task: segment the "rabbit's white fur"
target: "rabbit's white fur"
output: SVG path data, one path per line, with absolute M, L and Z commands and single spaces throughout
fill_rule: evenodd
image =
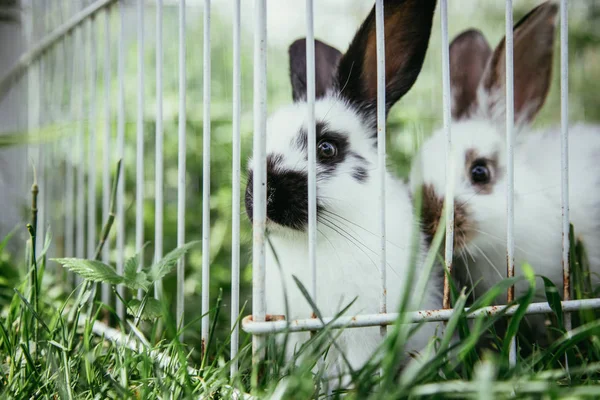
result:
M 535 272 L 550 278 L 559 289 L 562 285 L 562 262 L 561 155 L 561 138 L 559 129 L 552 129 L 542 132 L 530 132 L 518 134 L 514 154 L 514 233 L 516 274 L 520 274 L 520 268 L 524 262 L 530 263 Z M 506 142 L 503 128 L 486 119 L 472 119 L 451 124 L 454 173 L 454 204 L 464 204 L 470 211 L 469 217 L 475 225 L 474 236 L 460 250 L 470 281 L 478 282 L 475 293 L 479 295 L 506 276 L 506 172 L 496 181 L 491 194 L 479 194 L 466 175 L 465 154 L 472 149 L 476 149 L 480 157 L 492 157 L 497 153 L 499 164 L 506 170 Z M 577 236 L 583 238 L 591 265 L 596 273 L 600 272 L 600 247 L 594 244 L 600 243 L 600 175 L 597 169 L 597 161 L 600 156 L 600 130 L 596 126 L 578 124 L 569 128 L 569 185 L 570 219 L 574 225 Z M 411 173 L 411 186 L 413 190 L 423 183 L 432 185 L 438 195 L 443 198 L 445 191 L 445 134 L 441 130 L 434 133 L 422 146 Z M 543 288 L 539 281 L 536 296 L 539 301 L 545 300 Z M 527 287 L 524 281 L 516 285 L 517 296 Z M 506 295 L 501 295 L 497 301 L 506 302 Z
M 345 315 L 379 314 L 382 294 L 380 263 L 381 240 L 379 222 L 380 210 L 375 119 L 376 103 L 376 55 L 372 46 L 375 35 L 375 13 L 373 8 L 344 55 L 320 41 L 315 41 L 316 87 L 315 120 L 317 124 L 317 144 L 325 142 L 336 150 L 328 154 L 317 151 L 317 283 L 316 304 L 323 317 L 334 317 L 352 301 L 358 298 Z M 295 275 L 309 291 L 312 279 L 308 256 L 307 217 L 307 143 L 308 111 L 306 100 L 306 41 L 300 38 L 290 46 L 290 76 L 292 84 L 294 104 L 280 109 L 270 116 L 267 122 L 267 227 L 275 255 L 267 244 L 266 275 L 267 314 L 286 315 L 287 320 L 311 318 L 313 310 L 293 280 Z M 425 293 L 414 293 L 415 284 L 421 275 L 425 241 L 414 218 L 408 186 L 386 173 L 387 312 L 398 312 L 402 293 L 410 291 L 410 308 L 441 308 L 440 279 L 431 278 Z M 396 24 L 394 29 L 386 33 L 386 111 L 409 90 L 419 74 L 428 44 L 436 0 L 385 0 L 387 24 Z M 362 367 L 383 340 L 379 327 L 345 329 L 336 342 L 354 370 Z M 348 374 L 348 370 L 338 351 L 331 347 L 325 361 L 327 378 Z M 405 350 L 418 352 L 424 348 L 439 324 L 425 324 L 411 339 Z M 287 356 L 310 336 L 308 332 L 291 333 Z M 252 219 L 253 186 L 249 183 L 246 193 L 246 209 Z M 415 265 L 409 265 L 413 237 L 417 238 Z M 248 165 L 250 182 L 254 165 L 251 159 Z M 413 280 L 408 279 L 410 268 L 416 269 Z M 349 382 L 346 375 L 339 384 L 346 386 Z
M 486 40 L 479 31 L 469 30 L 458 36 L 451 45 L 451 70 L 454 101 L 453 110 L 451 155 L 455 214 L 460 215 L 462 227 L 455 224 L 455 235 L 460 235 L 460 246 L 456 250 L 456 259 L 468 283 L 476 285 L 474 294 L 479 295 L 506 276 L 507 255 L 506 250 L 507 156 L 504 99 L 504 49 L 502 41 L 492 55 Z M 550 84 L 554 32 L 557 12 L 556 4 L 546 2 L 534 9 L 515 26 L 515 131 L 516 143 L 514 149 L 514 219 L 515 273 L 520 274 L 523 263 L 528 262 L 536 273 L 548 277 L 557 287 L 562 288 L 561 135 L 558 128 L 532 132 L 528 126 L 543 104 Z M 600 193 L 600 174 L 596 165 L 600 152 L 600 128 L 592 125 L 577 124 L 569 127 L 569 186 L 570 218 L 577 236 L 584 240 L 593 272 L 600 273 Z M 411 190 L 428 187 L 440 200 L 446 196 L 445 134 L 439 129 L 423 144 L 413 162 L 411 173 Z M 469 159 L 494 159 L 497 166 L 491 186 L 484 188 L 471 180 Z M 541 301 L 545 299 L 543 282 L 537 282 L 536 300 Z M 516 285 L 517 297 L 528 285 L 522 281 Z M 496 301 L 504 303 L 507 295 L 501 295 Z M 597 274 L 592 280 L 599 282 Z
M 370 177 L 363 183 L 351 178 L 353 159 L 347 160 L 337 168 L 334 176 L 328 182 L 319 182 L 317 189 L 319 203 L 327 206 L 339 216 L 325 215 L 331 222 L 318 222 L 317 260 L 317 304 L 323 316 L 335 316 L 356 297 L 358 298 L 345 315 L 378 314 L 382 294 L 379 262 L 380 246 L 378 182 L 375 177 L 377 161 L 375 142 L 365 134 L 367 130 L 360 118 L 339 98 L 327 97 L 316 102 L 315 111 L 317 121 L 327 122 L 332 130 L 348 133 L 351 150 L 359 154 L 367 160 Z M 280 262 L 282 275 L 271 250 L 267 245 L 266 278 L 267 305 L 269 314 L 285 314 L 284 287 L 290 309 L 287 319 L 309 318 L 312 313 L 311 307 L 293 280 L 293 274 L 310 290 L 311 272 L 308 266 L 307 234 L 269 223 L 270 237 Z M 418 234 L 417 265 L 422 261 L 425 247 L 421 234 L 412 229 L 415 220 L 407 186 L 387 173 L 386 177 L 387 295 L 389 312 L 397 312 L 405 285 L 410 291 L 421 274 L 421 268 L 416 268 L 414 281 L 407 282 L 410 268 L 417 267 L 409 263 L 411 242 L 414 234 Z M 299 103 L 279 110 L 269 118 L 267 125 L 267 153 L 283 154 L 283 166 L 295 170 L 307 170 L 307 162 L 292 144 L 300 128 L 307 125 L 307 103 Z M 359 368 L 370 358 L 381 341 L 380 327 L 346 329 L 338 341 L 352 367 Z M 440 307 L 441 285 L 436 281 L 431 283 L 426 292 L 411 296 L 411 309 L 436 309 Z M 428 322 L 413 336 L 407 350 L 420 351 L 434 334 L 438 324 Z M 327 361 L 336 372 L 343 372 L 343 362 L 332 348 Z M 289 351 L 309 338 L 309 332 L 292 334 Z

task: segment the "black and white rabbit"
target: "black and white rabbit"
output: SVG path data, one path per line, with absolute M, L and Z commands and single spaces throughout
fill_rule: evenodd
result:
M 316 304 L 324 316 L 334 316 L 356 297 L 359 297 L 345 315 L 374 314 L 379 312 L 381 293 L 379 257 L 380 241 L 378 220 L 379 198 L 377 173 L 375 8 L 374 7 L 359 29 L 345 54 L 322 42 L 316 41 L 316 80 L 317 190 L 318 235 L 317 254 L 317 289 Z M 272 314 L 285 314 L 284 293 L 285 288 L 290 308 L 286 319 L 310 318 L 313 311 L 293 280 L 293 274 L 309 289 L 311 273 L 308 263 L 307 222 L 307 124 L 305 39 L 299 39 L 289 47 L 291 81 L 293 90 L 293 104 L 279 109 L 267 119 L 267 229 L 280 264 L 279 268 L 274 255 L 267 245 L 266 278 L 267 313 Z M 387 111 L 411 88 L 420 72 L 429 41 L 436 0 L 390 0 L 384 2 L 385 13 L 386 77 L 386 107 Z M 408 186 L 386 173 L 387 229 L 387 285 L 388 311 L 397 312 L 402 292 L 413 289 L 420 273 L 418 266 L 409 265 L 413 235 L 419 236 L 417 261 L 422 261 L 426 245 L 415 221 Z M 346 329 L 338 341 L 353 368 L 358 368 L 366 362 L 382 340 L 379 327 Z M 441 307 L 441 283 L 432 281 L 425 293 L 412 293 L 411 308 L 437 309 Z M 435 333 L 436 323 L 424 325 L 408 346 L 409 351 L 420 351 Z M 344 373 L 339 354 L 331 349 L 326 361 L 328 374 Z M 247 214 L 252 219 L 252 175 L 254 160 L 250 159 L 248 165 L 248 183 L 245 197 Z M 309 338 L 309 332 L 291 334 L 292 342 L 288 351 Z M 414 279 L 408 282 L 409 268 L 417 267 Z
M 456 259 L 455 268 L 466 284 L 475 284 L 475 296 L 480 295 L 506 276 L 506 165 L 507 154 L 505 130 L 505 43 L 504 38 L 493 52 L 480 31 L 468 30 L 456 37 L 450 46 L 452 98 L 452 149 L 455 213 L 454 243 Z M 547 277 L 562 289 L 561 130 L 557 127 L 542 131 L 532 131 L 529 125 L 544 103 L 551 83 L 554 38 L 558 7 L 555 3 L 545 2 L 523 17 L 514 27 L 514 94 L 516 141 L 514 152 L 514 216 L 515 274 L 519 274 L 523 262 L 529 263 L 536 273 Z M 569 127 L 569 180 L 570 218 L 577 234 L 586 244 L 594 280 L 597 284 L 600 267 L 600 171 L 597 166 L 600 153 L 600 129 L 596 126 L 577 124 Z M 430 238 L 436 231 L 446 192 L 445 135 L 441 130 L 434 133 L 421 147 L 411 169 L 411 190 L 420 188 L 423 195 L 423 231 Z M 545 301 L 544 287 L 538 282 L 535 301 Z M 516 296 L 524 293 L 527 283 L 521 281 L 516 287 Z M 496 300 L 506 302 L 506 293 Z

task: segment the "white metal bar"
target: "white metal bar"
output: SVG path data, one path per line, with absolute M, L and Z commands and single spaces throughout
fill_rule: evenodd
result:
M 36 234 L 37 239 L 36 247 L 39 252 L 44 245 L 46 225 L 46 213 L 47 205 L 46 203 L 47 197 L 44 172 L 45 170 L 46 146 L 40 143 L 37 148 L 38 152 L 37 168 L 38 192 L 37 206 L 38 210 L 38 220 Z M 38 119 L 37 125 L 39 129 L 38 138 L 43 141 L 43 135 L 42 131 L 45 123 L 44 116 L 46 109 L 46 104 L 44 104 L 45 94 L 47 83 L 45 76 L 45 71 L 48 58 L 49 60 L 48 51 L 40 56 L 37 69 L 38 77 L 37 95 L 38 111 L 37 117 Z M 40 29 L 42 38 L 45 34 L 48 27 L 47 18 L 42 18 L 39 22 L 41 26 Z M 42 15 L 46 16 L 47 3 L 43 3 L 41 6 Z
M 111 186 L 110 183 L 111 143 L 111 49 L 110 44 L 111 40 L 110 19 L 111 15 L 110 8 L 106 8 L 104 17 L 104 86 L 105 126 L 103 140 L 103 165 L 102 184 L 103 188 L 102 193 L 102 225 L 107 221 L 109 213 L 109 206 Z M 102 284 L 102 302 L 105 304 L 110 304 L 111 292 L 110 284 Z M 108 239 L 104 244 L 102 254 L 102 260 L 107 263 L 109 261 L 110 247 L 110 242 Z
M 507 160 L 507 269 L 507 276 L 510 277 L 514 276 L 514 146 L 515 142 L 514 127 L 514 67 L 513 56 L 514 52 L 513 35 L 513 17 L 512 0 L 506 0 L 505 20 L 506 72 L 506 126 Z M 511 365 L 516 365 L 516 343 L 513 337 L 510 348 L 509 361 Z M 514 286 L 508 289 L 508 302 L 512 301 L 514 297 Z
M 39 43 L 33 45 L 31 49 L 22 55 L 17 62 L 3 77 L 0 81 L 0 98 L 2 98 L 10 88 L 14 80 L 18 79 L 19 76 L 25 72 L 30 65 L 52 46 L 59 41 L 68 33 L 105 7 L 119 0 L 98 0 L 88 6 L 76 14 L 66 23 L 62 25 L 46 36 L 43 36 Z
M 266 141 L 267 93 L 267 38 L 266 15 L 266 0 L 255 0 L 254 72 L 254 126 L 253 149 L 254 162 L 253 181 L 253 287 L 252 295 L 253 307 L 253 321 L 260 322 L 265 321 L 266 315 L 265 274 L 265 250 L 266 206 Z M 262 357 L 264 340 L 257 336 L 253 336 L 253 361 L 258 362 Z
M 570 298 L 570 239 L 569 194 L 569 159 L 568 155 L 569 103 L 568 98 L 569 94 L 568 77 L 569 68 L 568 63 L 568 7 L 567 0 L 560 0 L 560 18 L 561 24 L 560 37 L 561 59 L 561 199 L 563 223 L 562 230 L 562 256 L 563 278 L 563 300 L 569 300 Z M 564 316 L 565 329 L 570 332 L 572 326 L 570 313 L 566 312 Z M 565 354 L 565 365 L 568 371 L 569 365 L 568 358 Z
M 33 63 L 27 72 L 26 76 L 27 82 L 27 98 L 30 105 L 27 109 L 27 129 L 29 135 L 35 135 L 36 139 L 39 135 L 36 131 L 39 118 L 37 115 L 39 106 L 39 101 L 31 101 L 39 98 L 39 90 L 37 86 L 39 83 L 39 73 L 37 70 L 39 67 L 37 63 Z M 31 11 L 27 19 L 28 33 L 27 37 L 28 47 L 35 40 L 36 26 L 32 23 L 35 19 L 37 6 L 33 2 L 31 6 Z M 34 155 L 38 151 L 38 147 L 33 147 L 33 149 L 28 149 L 32 157 L 32 182 L 35 182 L 36 177 L 37 161 L 33 159 Z M 35 239 L 31 244 L 38 247 L 39 240 Z M 32 227 L 37 231 L 37 225 Z
M 86 152 L 85 141 L 85 113 L 86 101 L 85 90 L 87 74 L 86 67 L 86 53 L 84 49 L 86 44 L 84 26 L 79 29 L 75 30 L 75 36 L 80 38 L 76 47 L 76 51 L 80 56 L 79 64 L 81 73 L 79 78 L 81 84 L 78 97 L 79 103 L 77 130 L 77 178 L 76 189 L 77 187 L 76 206 L 77 211 L 76 220 L 76 258 L 85 258 L 85 239 L 86 235 L 85 228 L 85 216 L 86 214 L 85 203 L 87 195 L 85 187 L 86 181 L 85 156 Z M 77 284 L 81 282 L 81 279 L 77 274 L 76 279 Z
M 163 179 L 164 172 L 163 167 L 164 163 L 163 158 L 163 82 L 163 14 L 163 0 L 156 0 L 156 100 L 156 120 L 155 143 L 156 150 L 155 161 L 155 247 L 154 259 L 156 263 L 163 255 L 163 193 L 164 188 Z M 155 287 L 155 296 L 157 299 L 162 297 L 162 281 L 157 281 Z
M 179 110 L 178 133 L 178 190 L 177 197 L 178 201 L 177 212 L 177 242 L 178 246 L 183 246 L 185 242 L 186 170 L 186 39 L 185 35 L 186 31 L 186 7 L 185 0 L 181 0 L 179 7 Z M 177 268 L 177 322 L 179 330 L 183 327 L 184 317 L 184 291 L 185 269 L 185 260 L 182 256 L 178 261 Z M 180 340 L 183 340 L 183 333 L 181 333 Z
M 286 321 L 282 319 L 268 322 L 256 322 L 250 317 L 245 317 L 242 322 L 242 328 L 245 332 L 255 335 L 263 335 L 286 331 L 294 332 L 311 331 L 323 328 L 325 324 L 329 324 L 333 328 L 354 328 L 395 324 L 399 316 L 399 313 L 390 313 L 378 314 L 366 314 L 354 316 L 344 316 L 336 318 L 328 317 L 323 318 L 324 324 L 319 319 L 309 318 Z M 454 309 L 440 309 L 438 310 L 426 310 L 409 312 L 405 313 L 404 323 L 436 322 L 449 320 L 454 313 Z M 570 312 L 585 309 L 600 309 L 600 298 L 590 299 L 562 301 L 563 312 Z M 506 305 L 484 307 L 466 315 L 466 319 L 473 319 L 483 316 L 490 316 L 500 313 L 506 309 Z M 526 315 L 554 313 L 552 309 L 547 302 L 531 303 L 526 310 Z M 513 316 L 519 306 L 513 305 L 506 310 L 506 315 Z M 465 311 L 469 310 L 468 306 Z
M 65 230 L 65 257 L 74 257 L 74 219 L 75 206 L 74 191 L 75 184 L 74 163 L 76 160 L 74 148 L 75 141 L 72 137 L 68 137 L 65 142 L 66 175 L 65 180 Z M 69 106 L 68 115 L 68 124 L 75 124 L 77 119 L 76 100 L 78 91 L 79 65 L 77 58 L 77 53 L 75 33 L 73 31 L 70 36 L 71 52 L 70 56 L 72 64 L 70 81 L 71 87 L 70 95 L 67 101 Z M 71 276 L 70 271 L 66 275 Z
M 237 322 L 239 315 L 240 267 L 240 212 L 241 202 L 240 198 L 241 188 L 241 156 L 240 133 L 241 107 L 241 63 L 240 48 L 241 36 L 240 31 L 241 23 L 240 0 L 234 0 L 233 43 L 233 101 L 232 130 L 232 251 L 231 306 L 231 319 L 232 331 L 230 347 L 231 361 L 230 373 L 232 377 L 236 375 L 238 370 L 238 362 L 235 358 L 238 352 L 239 344 L 239 326 Z
M 384 4 L 383 0 L 377 0 L 376 5 L 376 44 L 377 66 L 377 134 L 379 191 L 380 223 L 380 263 L 381 285 L 380 313 L 387 313 L 387 281 L 386 277 L 387 273 L 386 248 L 386 187 L 385 183 L 386 175 L 386 96 L 385 89 L 386 85 L 385 68 L 385 45 L 384 22 Z M 383 335 L 386 331 L 386 328 L 382 326 L 381 331 Z
M 138 59 L 138 76 L 137 99 L 137 123 L 136 146 L 136 207 L 135 240 L 135 251 L 140 254 L 139 270 L 143 267 L 144 218 L 143 208 L 144 204 L 144 0 L 137 0 L 137 21 Z M 138 298 L 142 296 L 141 289 L 138 293 Z
M 54 236 L 58 237 L 59 233 L 54 224 L 54 221 L 56 213 L 49 212 L 52 202 L 56 184 L 49 182 L 47 171 L 54 171 L 54 161 L 56 154 L 56 141 L 44 145 L 43 160 L 41 164 L 40 177 L 41 188 L 40 193 L 43 202 L 42 206 L 45 224 L 43 226 L 43 234 L 40 238 L 45 244 L 45 234 L 51 230 Z M 52 57 L 57 49 L 53 49 L 44 55 L 42 64 L 43 66 L 42 70 L 44 86 L 41 95 L 41 100 L 43 105 L 42 121 L 42 125 L 53 126 L 58 122 L 56 109 L 60 101 L 55 90 L 57 81 L 56 66 L 56 59 Z M 54 242 L 51 242 L 46 254 L 47 259 L 55 257 L 54 252 L 55 247 Z
M 561 144 L 561 181 L 562 185 L 561 196 L 563 223 L 562 259 L 564 288 L 563 286 L 563 300 L 570 300 L 570 268 L 569 261 L 570 239 L 569 234 L 570 228 L 569 205 L 568 144 L 569 114 L 569 97 L 568 74 L 569 70 L 568 59 L 568 7 L 567 0 L 561 0 L 560 5 L 560 15 L 561 25 L 560 36 L 561 58 Z M 571 314 L 565 314 L 565 329 L 571 330 Z
M 74 31 L 75 37 L 79 39 L 75 50 L 79 55 L 80 74 L 79 79 L 80 85 L 77 99 L 79 104 L 77 116 L 77 133 L 76 140 L 77 156 L 76 197 L 76 257 L 81 258 L 85 258 L 85 240 L 86 236 L 85 225 L 86 224 L 85 217 L 86 213 L 85 204 L 87 196 L 86 187 L 86 179 L 85 156 L 86 151 L 85 140 L 85 122 L 86 98 L 85 94 L 86 88 L 86 79 L 88 74 L 87 67 L 87 55 L 85 51 L 86 41 L 86 35 L 85 26 L 82 26 Z M 83 281 L 77 274 L 75 277 L 75 283 L 79 284 Z
M 27 75 L 27 79 L 28 99 L 35 99 L 39 97 L 37 86 L 39 78 L 39 72 L 36 70 L 40 67 L 35 62 L 30 68 Z M 27 128 L 29 132 L 37 137 L 40 134 L 36 131 L 39 119 L 37 115 L 39 106 L 37 101 L 30 101 L 31 106 L 27 109 Z M 34 180 L 36 177 L 37 161 L 32 161 L 34 169 L 32 170 Z M 31 154 L 38 152 L 38 147 L 34 147 L 31 151 Z M 34 241 L 32 245 L 38 246 L 39 240 Z M 37 226 L 32 227 L 37 230 Z
M 97 50 L 95 28 L 96 30 L 95 18 L 91 17 L 89 21 L 90 55 L 90 72 L 89 107 L 88 156 L 88 189 L 87 228 L 88 232 L 87 237 L 87 255 L 90 259 L 94 257 L 96 245 L 96 229 L 97 225 L 96 216 L 96 125 L 97 121 L 96 106 L 97 64 Z
M 37 173 L 38 197 L 37 201 L 38 215 L 36 234 L 36 248 L 39 253 L 44 245 L 46 226 L 47 198 L 45 176 L 46 146 L 40 142 L 43 140 L 44 115 L 45 108 L 44 100 L 44 96 L 46 85 L 45 79 L 46 57 L 42 56 L 38 61 L 38 67 L 36 71 L 38 73 L 37 100 L 38 105 L 37 124 L 39 131 L 37 136 L 40 141 L 37 147 Z
M 211 77 L 210 24 L 210 12 L 211 0 L 204 0 L 204 26 L 203 81 L 203 185 L 202 194 L 203 192 L 202 231 L 202 319 L 201 334 L 203 349 L 208 340 L 209 332 L 209 309 L 210 275 L 210 145 L 211 141 L 210 106 Z
M 317 243 L 317 216 L 316 187 L 316 147 L 315 92 L 315 52 L 314 29 L 314 6 L 312 0 L 306 0 L 306 61 L 307 103 L 307 137 L 308 145 L 307 149 L 308 155 L 308 247 L 309 253 L 308 262 L 311 273 L 311 297 L 316 304 L 317 298 L 317 255 L 316 251 Z
M 121 167 L 121 175 L 117 187 L 117 202 L 116 206 L 117 222 L 116 240 L 117 254 L 117 273 L 123 274 L 125 258 L 125 209 L 124 205 L 125 187 L 125 171 L 127 163 L 123 160 L 124 154 L 125 128 L 125 96 L 124 91 L 125 79 L 124 62 L 125 56 L 124 52 L 125 6 L 122 1 L 119 4 L 119 21 L 118 60 L 118 95 L 117 126 L 117 150 L 118 158 L 122 160 Z M 121 299 L 117 299 L 116 306 L 117 315 L 122 321 L 125 317 L 125 308 L 122 300 L 125 294 L 124 288 L 120 284 L 117 288 L 117 292 Z
M 446 138 L 446 178 L 445 215 L 446 234 L 445 239 L 445 267 L 451 274 L 452 268 L 454 236 L 454 198 L 453 163 L 452 156 L 453 150 L 451 132 L 451 101 L 449 47 L 448 23 L 447 0 L 441 0 L 440 4 L 441 16 L 442 48 L 442 73 L 443 95 L 443 112 L 444 130 Z M 451 307 L 450 300 L 450 287 L 447 275 L 444 273 L 444 282 L 443 307 L 447 309 Z

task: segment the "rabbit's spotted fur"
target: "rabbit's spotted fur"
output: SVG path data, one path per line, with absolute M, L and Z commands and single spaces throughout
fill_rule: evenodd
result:
M 498 45 L 493 54 L 481 32 L 470 30 L 458 36 L 451 45 L 451 72 L 453 97 L 452 148 L 451 155 L 454 168 L 450 171 L 454 183 L 456 272 L 467 286 L 475 285 L 475 296 L 479 295 L 506 276 L 506 210 L 507 154 L 505 130 L 505 63 L 504 40 Z M 530 11 L 514 28 L 514 76 L 516 145 L 514 151 L 514 234 L 516 275 L 524 262 L 530 263 L 536 273 L 550 278 L 558 288 L 562 288 L 561 138 L 559 127 L 540 132 L 533 132 L 527 127 L 544 103 L 550 84 L 557 5 L 547 2 Z M 597 162 L 600 151 L 600 129 L 594 126 L 578 124 L 569 127 L 569 180 L 570 218 L 577 234 L 585 243 L 593 273 L 600 272 L 600 176 Z M 437 131 L 424 143 L 413 163 L 411 174 L 412 190 L 423 189 L 423 232 L 430 238 L 436 230 L 446 189 L 445 148 L 446 140 L 442 131 Z M 536 301 L 545 301 L 543 282 L 537 281 Z M 527 283 L 522 282 L 516 286 L 516 295 L 522 295 Z M 496 300 L 502 303 L 507 300 L 504 294 Z M 598 283 L 597 275 L 591 278 Z

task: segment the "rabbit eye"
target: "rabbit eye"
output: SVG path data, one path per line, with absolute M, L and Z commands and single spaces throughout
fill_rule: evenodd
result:
M 485 164 L 479 163 L 473 165 L 471 169 L 471 179 L 474 184 L 485 184 L 489 183 L 490 179 L 490 173 L 488 168 Z
M 323 141 L 318 144 L 318 151 L 319 157 L 324 158 L 331 158 L 336 156 L 337 154 L 337 149 L 335 145 L 330 142 L 326 141 Z

